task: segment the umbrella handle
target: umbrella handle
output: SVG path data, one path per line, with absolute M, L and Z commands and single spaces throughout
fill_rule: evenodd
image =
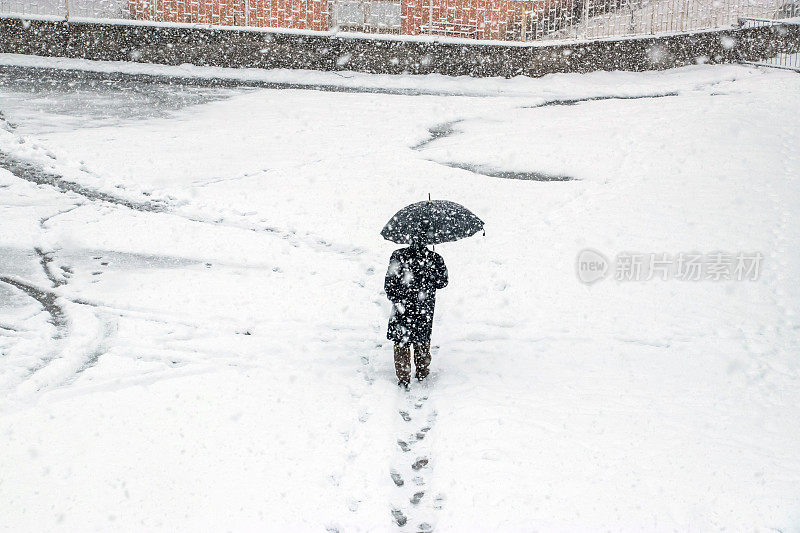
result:
M 428 200 L 430 204 L 431 201 L 431 195 L 429 191 L 428 196 Z M 433 243 L 432 246 L 432 251 L 435 251 L 435 243 Z

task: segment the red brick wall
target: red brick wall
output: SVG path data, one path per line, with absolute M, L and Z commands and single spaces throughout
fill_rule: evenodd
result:
M 250 26 L 271 27 L 317 30 L 324 31 L 328 30 L 328 0 L 250 0 Z
M 135 19 L 174 22 L 245 26 L 247 19 L 245 15 L 245 0 L 130 0 L 131 15 Z M 328 29 L 328 0 L 250 0 L 249 26 L 319 30 L 324 31 Z
M 505 33 L 512 1 L 507 0 L 433 0 L 433 22 L 444 22 L 477 27 L 477 39 L 505 39 Z M 431 0 L 404 0 L 403 11 L 404 19 L 403 34 L 414 35 L 427 32 L 420 28 L 428 23 Z
M 223 25 L 244 25 L 244 0 L 131 0 L 131 12 L 133 17 L 138 19 L 171 22 L 199 23 Z
M 161 21 L 244 26 L 246 22 L 245 11 L 245 0 L 130 0 L 131 15 L 134 19 Z M 507 25 L 515 2 L 508 0 L 434 0 L 433 21 L 460 24 L 476 27 L 478 39 L 504 39 Z M 328 0 L 250 0 L 249 26 L 318 30 L 323 31 L 328 30 Z M 402 0 L 403 34 L 412 35 L 427 33 L 420 28 L 429 22 L 431 0 Z

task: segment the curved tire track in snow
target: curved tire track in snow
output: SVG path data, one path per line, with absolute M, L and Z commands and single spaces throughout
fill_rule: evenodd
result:
M 53 292 L 42 289 L 22 280 L 7 276 L 0 276 L 0 282 L 13 286 L 39 302 L 51 317 L 51 321 L 59 332 L 52 338 L 61 345 L 49 355 L 41 358 L 40 364 L 32 368 L 17 386 L 17 390 L 24 393 L 36 392 L 49 387 L 61 385 L 70 381 L 78 374 L 94 365 L 104 350 L 102 345 L 104 338 L 111 333 L 111 324 L 101 324 L 94 313 L 71 302 L 57 302 L 59 296 Z M 65 304 L 75 307 L 69 313 L 65 308 Z
M 273 234 L 288 241 L 295 246 L 303 244 L 317 250 L 327 250 L 349 256 L 363 253 L 363 249 L 349 247 L 332 243 L 321 237 L 310 234 L 302 236 L 294 232 L 268 226 L 258 226 L 227 221 L 223 218 L 203 214 L 170 209 L 166 201 L 136 201 L 97 190 L 66 179 L 59 175 L 46 169 L 39 163 L 13 156 L 0 150 L 0 168 L 4 168 L 20 179 L 39 185 L 51 186 L 63 193 L 73 193 L 92 201 L 100 201 L 142 212 L 162 213 L 180 217 L 192 222 L 230 227 L 241 230 Z
M 475 164 L 453 161 L 439 161 L 429 158 L 428 161 L 452 168 L 464 170 L 480 175 L 505 179 L 510 179 L 534 181 L 569 181 L 577 179 L 563 174 L 553 174 L 537 171 L 514 171 L 499 169 L 486 165 Z M 519 109 L 533 109 L 554 106 L 572 106 L 583 102 L 613 100 L 631 100 L 661 98 L 675 96 L 679 96 L 678 92 L 670 91 L 649 94 L 635 95 L 614 95 L 596 96 L 568 99 L 558 99 L 546 100 L 539 104 L 524 106 L 520 106 Z M 430 144 L 440 139 L 461 133 L 455 126 L 467 119 L 459 119 L 449 121 L 431 126 L 428 130 L 430 137 L 410 147 L 416 151 L 422 151 Z
M 58 296 L 51 292 L 45 291 L 16 278 L 5 276 L 0 276 L 0 281 L 12 286 L 21 291 L 41 304 L 44 309 L 51 317 L 50 322 L 57 328 L 58 332 L 54 338 L 63 338 L 66 334 L 68 327 L 68 322 L 64 310 L 60 305 L 56 303 Z
M 162 212 L 166 210 L 164 205 L 153 202 L 138 202 L 116 196 L 93 189 L 65 179 L 61 176 L 46 170 L 39 164 L 21 159 L 0 151 L 0 168 L 4 168 L 20 179 L 39 185 L 46 185 L 54 187 L 63 193 L 71 192 L 90 200 L 102 201 L 126 207 L 137 211 L 154 212 Z
M 58 297 L 54 293 L 43 290 L 21 280 L 7 276 L 0 276 L 0 282 L 7 284 L 21 291 L 31 298 L 37 301 L 50 316 L 50 323 L 56 327 L 56 332 L 52 339 L 57 342 L 67 337 L 69 330 L 67 315 L 63 308 L 56 301 Z M 57 351 L 54 349 L 47 354 L 42 356 L 38 365 L 28 368 L 28 373 L 22 379 L 22 383 L 29 379 L 37 372 L 48 366 L 57 356 Z

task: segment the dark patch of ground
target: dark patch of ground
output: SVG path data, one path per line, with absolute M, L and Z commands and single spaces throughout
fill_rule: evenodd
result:
M 464 120 L 457 120 L 435 125 L 429 128 L 430 137 L 414 146 L 411 148 L 415 150 L 420 150 L 435 140 L 453 135 L 459 131 L 454 126 L 463 121 Z
M 569 106 L 584 102 L 610 100 L 628 100 L 647 99 L 660 98 L 674 96 L 678 96 L 678 92 L 668 92 L 659 94 L 632 96 L 617 96 L 613 95 L 581 98 L 575 99 L 567 99 L 551 100 L 538 105 L 526 106 L 521 106 L 520 109 L 528 109 L 555 106 Z
M 112 74 L 106 75 L 54 69 L 5 66 L 0 66 L 0 89 L 4 94 L 7 114 L 29 122 L 27 107 L 34 106 L 38 114 L 54 115 L 78 118 L 80 123 L 95 126 L 114 125 L 124 120 L 162 117 L 166 113 L 186 107 L 223 99 L 247 89 L 236 90 L 227 88 L 178 83 L 171 83 L 168 78 L 151 77 L 139 81 Z M 33 123 L 48 131 L 58 125 L 49 125 L 35 119 Z M 24 129 L 30 129 L 26 122 Z
M 508 179 L 539 181 L 570 181 L 576 179 L 570 176 L 549 174 L 535 171 L 531 172 L 521 171 L 507 171 L 494 169 L 486 166 L 452 162 L 443 162 L 433 161 L 447 167 L 462 169 L 478 174 L 493 177 Z

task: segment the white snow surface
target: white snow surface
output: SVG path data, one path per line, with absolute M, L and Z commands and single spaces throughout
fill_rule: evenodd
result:
M 459 93 L 406 95 L 284 89 L 193 89 L 163 84 L 140 97 L 134 86 L 18 85 L 4 77 L 0 90 L 0 397 L 0 527 L 12 531 L 266 531 L 472 531 L 800 531 L 800 365 L 796 356 L 800 332 L 800 219 L 800 78 L 795 73 L 740 66 L 694 66 L 665 72 L 565 75 L 509 80 L 357 75 L 341 84 Z M 392 245 L 378 234 L 393 212 L 428 195 L 463 203 L 486 222 L 486 234 L 435 247 L 449 266 L 450 285 L 437 293 L 432 372 L 429 382 L 398 391 L 386 329 L 390 306 L 381 289 Z M 575 277 L 575 257 L 586 246 L 612 256 L 620 252 L 762 252 L 762 274 L 754 281 L 602 281 L 587 287 Z M 491 177 L 451 165 L 571 176 L 571 181 L 537 181 Z M 44 170 L 80 191 L 26 181 L 10 160 Z M 547 101 L 602 97 L 621 97 L 539 107 Z M 3 64 L 47 61 L 2 55 Z M 450 133 L 431 140 L 429 129 L 445 124 Z M 310 73 L 268 72 L 264 76 L 304 78 Z M 402 511 L 409 523 L 398 528 L 391 510 Z M 394 486 L 391 471 L 405 478 L 403 487 Z M 122 66 L 82 63 L 99 71 Z M 420 457 L 429 463 L 417 471 L 410 467 Z
M 614 96 L 626 97 L 656 95 L 671 91 L 735 80 L 754 73 L 736 66 L 721 67 L 717 70 L 684 68 L 660 72 L 595 72 L 579 76 L 564 74 L 555 74 L 538 78 L 520 76 L 509 78 L 486 77 L 480 78 L 446 76 L 438 74 L 412 75 L 369 74 L 351 71 L 326 71 L 295 69 L 268 69 L 212 67 L 187 64 L 177 66 L 128 62 L 98 61 L 70 58 L 31 56 L 15 54 L 0 54 L 0 66 L 44 68 L 58 70 L 71 70 L 102 74 L 119 73 L 167 78 L 186 78 L 240 82 L 295 85 L 301 88 L 312 88 L 316 86 L 335 87 L 344 90 L 387 91 L 436 94 L 450 96 L 523 96 L 531 99 L 530 104 L 543 103 L 556 99 Z

